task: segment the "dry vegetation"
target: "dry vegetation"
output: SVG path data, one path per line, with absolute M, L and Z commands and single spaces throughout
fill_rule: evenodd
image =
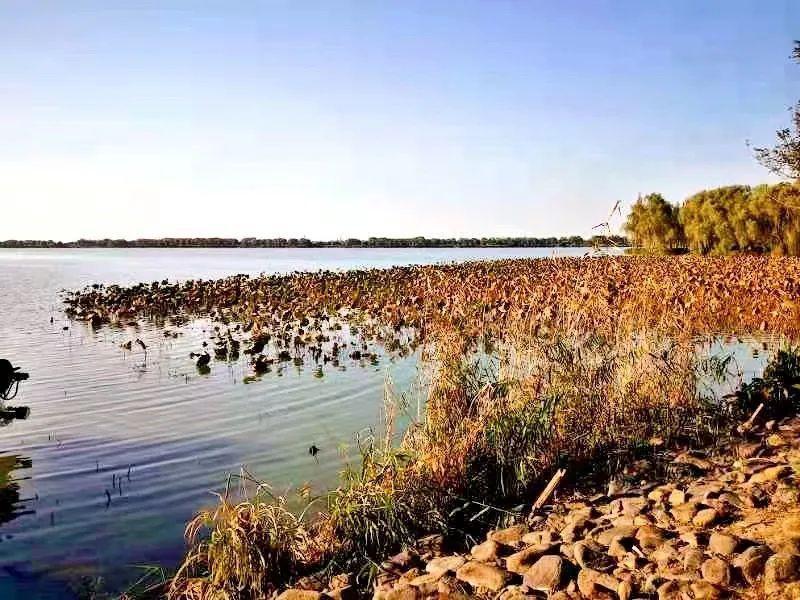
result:
M 382 324 L 384 332 L 413 327 L 425 344 L 424 355 L 432 371 L 424 416 L 397 439 L 389 422 L 385 437 L 361 443 L 361 463 L 343 472 L 340 487 L 315 500 L 315 517 L 303 519 L 290 512 L 284 500 L 261 494 L 238 504 L 224 497 L 216 511 L 200 514 L 187 530 L 194 547 L 168 589 L 170 598 L 256 599 L 300 577 L 322 570 L 358 571 L 364 584 L 386 554 L 431 532 L 442 532 L 450 544 L 466 544 L 476 532 L 514 519 L 556 469 L 567 466 L 572 477 L 613 472 L 639 452 L 652 454 L 665 445 L 708 443 L 762 399 L 756 393 L 712 406 L 697 377 L 711 365 L 699 358 L 692 340 L 698 333 L 763 331 L 792 335 L 799 327 L 800 259 L 740 256 L 730 258 L 654 257 L 518 260 L 333 273 L 299 274 L 119 287 L 93 287 L 68 298 L 74 314 L 94 322 L 116 322 L 133 318 L 208 315 L 223 323 L 242 323 L 251 340 L 294 336 L 347 309 L 352 316 Z
M 615 334 L 619 329 L 655 328 L 661 331 L 704 334 L 710 331 L 796 333 L 800 327 L 800 261 L 793 258 L 758 256 L 708 257 L 686 256 L 682 257 L 609 257 L 513 260 L 339 272 L 324 272 L 252 277 L 241 275 L 219 280 L 192 280 L 181 283 L 157 282 L 129 287 L 94 286 L 65 298 L 73 314 L 98 324 L 123 322 L 139 316 L 156 317 L 210 315 L 222 322 L 238 321 L 256 338 L 261 335 L 279 335 L 291 321 L 320 319 L 338 314 L 343 309 L 354 309 L 392 328 L 415 327 L 424 336 L 445 331 L 470 340 L 485 334 L 501 335 L 511 322 L 533 329 L 569 323 L 579 329 Z
M 429 392 L 425 419 L 411 426 L 397 445 L 389 437 L 363 444 L 361 464 L 344 472 L 340 486 L 319 500 L 324 509 L 302 524 L 271 498 L 254 498 L 237 505 L 223 501 L 215 514 L 203 514 L 192 525 L 190 538 L 201 523 L 211 529 L 210 541 L 197 545 L 169 590 L 172 598 L 255 598 L 294 579 L 325 568 L 359 572 L 365 587 L 383 557 L 427 533 L 443 533 L 454 547 L 466 543 L 485 529 L 522 515 L 515 506 L 529 499 L 556 468 L 568 466 L 574 475 L 615 471 L 618 465 L 640 449 L 677 440 L 690 442 L 711 434 L 711 415 L 696 388 L 694 356 L 685 345 L 663 343 L 653 338 L 641 338 L 622 348 L 598 337 L 574 334 L 555 340 L 550 337 L 527 338 L 522 350 L 514 343 L 496 348 L 501 360 L 490 367 L 482 355 L 463 356 L 460 345 L 437 344 L 434 375 Z

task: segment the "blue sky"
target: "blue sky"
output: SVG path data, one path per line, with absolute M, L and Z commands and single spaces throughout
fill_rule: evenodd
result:
M 787 107 L 800 98 L 800 67 L 789 60 L 793 39 L 800 37 L 800 1 L 537 2 L 533 1 L 440 2 L 404 0 L 400 2 L 33 2 L 0 0 L 0 238 L 37 238 L 201 236 L 310 237 L 540 235 L 589 234 L 619 199 L 627 206 L 640 193 L 658 191 L 675 202 L 700 189 L 726 184 L 771 181 L 745 144 L 772 142 L 775 129 L 788 124 Z

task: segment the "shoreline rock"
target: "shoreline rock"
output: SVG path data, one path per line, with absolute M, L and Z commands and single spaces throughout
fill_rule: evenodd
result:
M 714 456 L 676 455 L 674 463 L 691 465 L 695 475 L 640 482 L 637 487 L 622 487 L 612 495 L 570 492 L 524 523 L 488 532 L 484 541 L 472 547 L 468 556 L 443 553 L 441 543 L 421 542 L 422 553 L 408 549 L 407 565 L 379 575 L 371 594 L 375 600 L 461 599 L 472 597 L 512 600 L 551 598 L 555 600 L 657 598 L 661 600 L 736 598 L 800 598 L 800 480 L 795 469 L 800 468 L 800 416 L 775 426 L 749 432 L 749 438 Z M 311 595 L 288 595 L 289 589 L 281 595 L 282 600 L 310 600 Z M 331 585 L 321 596 L 342 598 Z

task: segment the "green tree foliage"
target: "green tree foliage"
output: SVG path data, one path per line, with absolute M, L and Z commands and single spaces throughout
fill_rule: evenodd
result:
M 755 148 L 758 161 L 773 172 L 794 180 L 794 184 L 763 185 L 752 188 L 748 186 L 728 186 L 702 191 L 691 196 L 679 207 L 670 206 L 660 195 L 654 194 L 638 199 L 633 206 L 626 225 L 626 229 L 635 245 L 649 249 L 663 250 L 672 248 L 679 241 L 693 252 L 722 254 L 739 251 L 750 252 L 768 252 L 787 255 L 800 255 L 800 101 L 792 110 L 792 127 L 777 131 L 777 144 L 771 148 Z M 795 41 L 793 59 L 800 64 L 800 41 Z
M 745 237 L 741 229 L 747 220 L 747 206 L 751 189 L 746 186 L 728 186 L 709 190 L 704 190 L 688 198 L 679 209 L 680 220 L 688 246 L 691 250 L 703 253 L 725 253 L 738 250 L 751 250 L 756 249 L 741 244 Z
M 705 254 L 724 254 L 734 252 L 768 252 L 784 255 L 800 255 L 800 184 L 782 183 L 775 185 L 762 185 L 754 187 L 737 185 L 704 190 L 691 196 L 680 206 L 670 205 L 658 193 L 637 199 L 632 208 L 625 226 L 631 240 L 635 246 L 657 251 L 671 250 L 683 246 L 694 252 Z
M 774 173 L 795 180 L 800 180 L 800 101 L 790 109 L 791 115 L 791 126 L 778 131 L 776 145 L 771 148 L 755 148 L 755 154 L 758 161 L 764 166 Z M 792 56 L 795 61 L 800 63 L 800 41 L 796 41 Z
M 765 249 L 777 254 L 800 256 L 800 186 L 784 183 L 773 186 L 762 185 L 754 189 L 751 201 L 752 211 L 752 218 L 762 222 L 762 228 L 766 233 L 763 244 Z
M 624 227 L 633 245 L 645 248 L 649 250 L 663 251 L 683 246 L 683 237 L 678 218 L 678 208 L 670 204 L 659 194 L 649 194 L 644 197 L 640 196 L 633 205 Z
M 763 185 L 752 188 L 748 186 L 731 186 L 703 191 L 690 197 L 679 209 L 680 219 L 688 247 L 695 252 L 722 254 L 735 251 L 766 252 L 788 255 L 800 255 L 800 189 L 794 185 L 786 183 L 772 186 Z

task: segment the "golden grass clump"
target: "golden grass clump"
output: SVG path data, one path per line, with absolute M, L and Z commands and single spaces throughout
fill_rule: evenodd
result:
M 262 597 L 269 594 L 282 582 L 297 574 L 298 566 L 311 561 L 315 552 L 313 543 L 301 518 L 288 510 L 284 498 L 271 498 L 267 500 L 233 502 L 222 495 L 216 509 L 201 512 L 187 525 L 186 536 L 193 548 L 174 577 L 168 593 L 168 598 L 180 598 L 209 600 Z M 201 540 L 199 534 L 205 527 L 211 532 Z
M 362 447 L 360 468 L 348 468 L 342 473 L 340 486 L 326 494 L 327 513 L 321 516 L 325 523 L 323 527 L 331 532 L 336 544 L 333 554 L 340 565 L 359 566 L 381 560 L 388 552 L 412 541 L 421 534 L 444 528 L 444 518 L 440 512 L 437 500 L 428 493 L 431 489 L 427 481 L 411 481 L 406 474 L 411 456 L 401 449 Z
M 494 359 L 481 354 L 466 358 L 457 352 L 447 356 L 444 348 L 438 353 L 443 359 L 430 387 L 425 421 L 410 428 L 402 446 L 417 456 L 412 466 L 427 480 L 458 495 L 471 495 L 498 502 L 525 497 L 544 475 L 558 467 L 621 454 L 654 438 L 695 437 L 702 435 L 703 427 L 698 421 L 710 407 L 698 390 L 697 375 L 701 363 L 691 342 L 678 343 L 650 333 L 613 339 L 569 329 L 549 336 L 533 335 L 520 330 L 507 333 L 507 340 L 497 347 Z

